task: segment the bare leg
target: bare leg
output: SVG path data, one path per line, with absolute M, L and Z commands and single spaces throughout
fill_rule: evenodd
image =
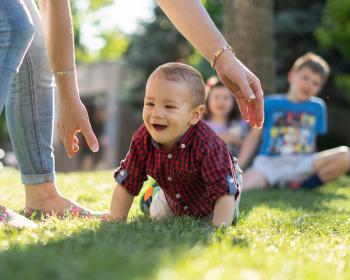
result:
M 268 186 L 268 184 L 265 178 L 259 171 L 251 169 L 247 169 L 249 170 L 244 171 L 243 176 L 243 191 L 245 191 L 253 189 L 264 188 Z
M 316 154 L 315 165 L 315 169 L 317 174 L 323 182 L 328 182 L 333 180 L 349 171 L 350 167 L 350 152 L 349 148 L 345 146 L 339 147 L 324 151 Z

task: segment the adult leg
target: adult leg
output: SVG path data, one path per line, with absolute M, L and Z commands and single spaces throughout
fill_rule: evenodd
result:
M 74 204 L 71 201 L 61 195 L 56 188 L 55 184 L 54 163 L 54 158 L 52 142 L 53 130 L 53 78 L 44 41 L 44 36 L 37 7 L 33 0 L 24 0 L 33 20 L 35 29 L 35 35 L 30 47 L 13 84 L 12 93 L 7 97 L 6 114 L 11 141 L 17 158 L 21 173 L 22 181 L 25 186 L 26 198 L 26 207 L 41 210 L 49 213 L 54 212 L 60 213 Z
M 333 180 L 340 176 L 349 171 L 350 167 L 350 152 L 349 148 L 345 146 L 341 146 L 333 149 L 326 150 L 316 154 L 315 157 L 314 167 L 316 172 L 320 179 L 324 182 L 328 182 Z
M 33 37 L 34 32 L 31 18 L 24 4 L 21 0 L 2 0 L 0 3 L 0 112 L 1 114 L 6 99 L 10 92 L 11 85 L 14 77 L 20 65 Z M 21 228 L 24 227 L 36 227 L 36 224 L 7 208 L 0 206 L 0 223 L 5 223 L 12 226 Z
M 246 191 L 254 189 L 263 188 L 267 187 L 268 185 L 268 183 L 266 179 L 260 171 L 253 169 L 249 169 L 243 172 L 243 191 Z
M 6 99 L 9 94 L 12 82 L 15 75 L 19 68 L 32 39 L 34 34 L 33 24 L 29 13 L 24 4 L 21 0 L 2 0 L 0 3 L 0 112 L 1 114 Z

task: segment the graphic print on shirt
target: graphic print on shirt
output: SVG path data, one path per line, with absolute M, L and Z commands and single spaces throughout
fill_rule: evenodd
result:
M 314 136 L 313 138 L 316 122 L 316 118 L 314 115 L 306 113 L 284 112 L 277 112 L 279 111 L 273 113 L 273 123 L 270 129 L 270 144 L 267 151 L 271 154 L 290 155 L 304 153 L 309 153 L 313 152 L 314 148 Z

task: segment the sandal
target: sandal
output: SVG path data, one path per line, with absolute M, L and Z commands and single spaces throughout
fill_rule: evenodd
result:
M 0 224 L 8 225 L 12 227 L 20 229 L 27 228 L 37 228 L 37 224 L 36 224 L 30 220 L 23 216 L 19 214 L 14 212 L 6 207 L 0 206 Z
M 30 207 L 25 207 L 23 210 L 23 215 L 28 218 L 36 220 L 45 219 L 49 218 L 53 216 L 60 219 L 77 218 L 95 218 L 103 220 L 107 219 L 108 214 L 103 212 L 98 212 L 92 211 L 82 207 L 73 204 L 68 208 L 66 209 L 61 213 L 51 211 L 51 212 L 41 210 L 32 208 Z

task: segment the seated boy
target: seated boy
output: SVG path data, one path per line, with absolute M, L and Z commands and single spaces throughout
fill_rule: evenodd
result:
M 133 136 L 128 154 L 119 167 L 115 172 L 115 179 L 117 183 L 112 199 L 111 208 L 111 216 L 113 220 L 120 220 L 126 218 L 134 198 L 139 192 L 148 175 L 152 176 L 161 186 L 161 190 L 151 203 L 150 214 L 153 219 L 158 219 L 173 215 L 178 216 L 187 215 L 197 217 L 212 217 L 212 225 L 217 226 L 231 224 L 235 213 L 238 212 L 238 201 L 240 190 L 240 175 L 238 167 L 227 149 L 226 144 L 200 119 L 205 109 L 205 87 L 201 74 L 192 67 L 179 63 L 168 63 L 158 67 L 150 76 L 147 82 L 144 102 L 143 115 L 144 124 L 139 128 Z
M 256 149 L 262 135 L 262 141 L 259 154 L 255 159 L 251 168 L 246 171 L 243 177 L 245 190 L 270 186 L 287 186 L 292 189 L 307 188 L 314 188 L 332 180 L 347 172 L 350 167 L 350 157 L 349 148 L 344 146 L 316 153 L 316 138 L 318 134 L 323 134 L 327 132 L 327 124 L 326 105 L 320 98 L 316 97 L 327 80 L 329 73 L 329 66 L 322 58 L 312 53 L 307 53 L 296 60 L 288 76 L 289 88 L 287 95 L 273 95 L 265 98 L 265 122 L 263 130 L 252 129 L 245 140 L 239 156 L 239 162 L 244 168 Z

